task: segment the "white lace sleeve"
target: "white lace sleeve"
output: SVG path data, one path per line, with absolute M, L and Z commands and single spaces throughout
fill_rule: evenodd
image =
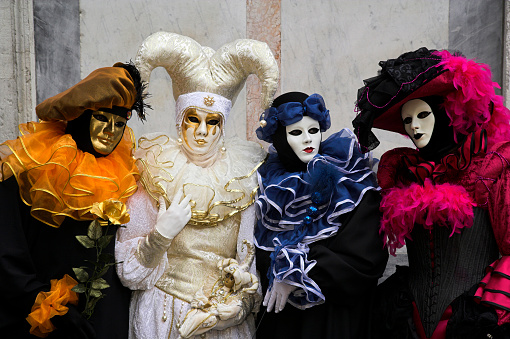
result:
M 123 285 L 133 290 L 145 290 L 153 287 L 164 272 L 167 262 L 167 256 L 163 254 L 157 263 L 148 267 L 144 266 L 138 258 L 137 252 L 139 245 L 153 229 L 156 222 L 157 214 L 157 210 L 156 205 L 140 184 L 136 193 L 128 199 L 127 205 L 130 215 L 130 222 L 125 225 L 127 227 L 121 227 L 117 232 L 117 239 L 115 245 L 115 258 L 118 263 L 116 266 L 118 275 Z
M 247 240 L 254 244 L 254 232 L 256 221 L 255 208 L 255 204 L 253 204 L 242 212 L 239 232 L 237 244 L 237 257 L 236 259 L 240 262 L 244 261 L 247 254 L 247 248 L 242 248 L 243 244 L 243 240 Z M 258 313 L 262 296 L 261 284 L 260 283 L 257 292 L 252 299 L 253 304 L 251 308 L 251 312 Z M 256 270 L 256 258 L 254 258 L 252 264 L 250 268 L 250 273 L 254 274 L 260 281 L 260 277 Z

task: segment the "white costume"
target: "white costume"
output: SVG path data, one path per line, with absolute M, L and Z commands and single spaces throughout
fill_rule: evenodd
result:
M 264 106 L 269 104 L 276 89 L 278 72 L 275 60 L 265 43 L 244 39 L 224 46 L 216 53 L 189 38 L 170 33 L 161 32 L 152 35 L 143 43 L 136 61 L 141 70 L 142 78 L 148 79 L 153 68 L 163 64 L 172 78 L 176 100 L 176 120 L 179 138 L 175 140 L 163 134 L 155 133 L 146 135 L 139 140 L 139 147 L 135 154 L 141 174 L 138 191 L 127 201 L 132 220 L 118 232 L 116 246 L 117 271 L 123 284 L 133 290 L 130 311 L 130 338 L 180 338 L 179 328 L 187 316 L 197 292 L 210 290 L 210 279 L 221 281 L 218 263 L 229 258 L 242 262 L 247 253 L 243 246 L 243 239 L 252 242 L 255 219 L 253 203 L 257 188 L 256 169 L 265 159 L 265 152 L 258 144 L 238 139 L 223 141 L 225 121 L 236 97 L 249 73 L 256 73 L 263 83 Z M 260 293 L 244 293 L 240 289 L 227 316 L 218 315 L 215 324 L 195 333 L 207 338 L 252 338 L 255 330 L 252 312 L 257 311 L 260 300 Z M 174 196 L 180 196 L 180 189 L 190 201 L 191 211 L 189 221 L 171 237 L 163 235 L 157 203 L 163 197 L 168 205 Z M 245 268 L 244 277 L 255 277 L 255 263 Z M 256 278 L 248 282 L 253 291 L 258 285 Z M 233 60 L 241 70 L 227 64 Z M 163 62 L 170 54 L 173 60 Z M 224 73 L 218 78 L 218 68 Z M 251 55 L 246 50 L 258 52 Z M 203 321 L 198 326 L 207 327 Z M 175 64 L 182 66 L 180 71 Z M 235 265 L 232 272 L 239 267 Z

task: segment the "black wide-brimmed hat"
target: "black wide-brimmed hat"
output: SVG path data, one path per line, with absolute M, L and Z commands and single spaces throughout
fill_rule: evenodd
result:
M 358 90 L 358 96 L 356 104 L 357 115 L 352 123 L 363 152 L 367 152 L 378 146 L 379 142 L 371 130 L 373 127 L 406 135 L 400 114 L 401 106 L 410 100 L 432 96 L 440 96 L 444 98 L 444 107 L 455 133 L 466 135 L 480 128 L 486 128 L 489 135 L 510 134 L 507 128 L 502 127 L 501 122 L 508 121 L 510 117 L 510 112 L 503 105 L 502 97 L 495 94 L 494 88 L 499 86 L 491 80 L 490 67 L 466 58 L 458 53 L 452 54 L 445 50 L 441 51 L 431 50 L 423 47 L 415 51 L 404 53 L 397 58 L 379 62 L 381 69 L 377 76 L 364 80 L 364 86 Z

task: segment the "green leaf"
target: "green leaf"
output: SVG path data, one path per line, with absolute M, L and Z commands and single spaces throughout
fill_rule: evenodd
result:
M 89 238 L 89 237 L 81 235 L 79 235 L 75 238 L 86 248 L 92 248 L 95 246 L 94 241 Z
M 96 289 L 99 290 L 104 289 L 110 287 L 110 285 L 102 278 L 101 278 L 94 280 L 92 283 L 92 289 Z
M 85 282 L 88 280 L 89 276 L 89 274 L 82 268 L 73 268 L 73 270 L 79 282 Z
M 96 276 L 99 278 L 100 277 L 104 276 L 107 272 L 110 266 L 109 265 L 109 264 L 103 268 L 102 269 Z
M 102 229 L 98 221 L 97 220 L 93 220 L 95 221 L 92 221 L 88 228 L 88 230 L 87 235 L 90 239 L 95 240 L 99 239 L 103 234 Z
M 113 235 L 105 235 L 107 236 L 102 236 L 98 241 L 98 246 L 103 249 L 107 247 L 107 246 L 111 241 L 113 237 Z
M 86 289 L 85 285 L 80 283 L 80 284 L 76 285 L 72 288 L 72 292 L 73 291 L 77 293 L 83 293 L 87 290 Z
M 110 253 L 102 253 L 99 257 L 98 259 L 104 262 L 108 263 L 114 260 L 114 255 Z
M 90 295 L 93 297 L 101 297 L 102 294 L 100 290 L 94 289 L 92 288 L 90 291 Z

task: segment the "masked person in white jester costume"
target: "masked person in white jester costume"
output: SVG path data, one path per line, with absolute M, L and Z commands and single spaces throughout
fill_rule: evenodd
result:
M 330 128 L 330 115 L 321 96 L 317 94 L 309 95 L 299 92 L 289 92 L 277 97 L 270 108 L 262 114 L 257 134 L 260 139 L 271 143 L 269 158 L 258 171 L 260 187 L 256 203 L 258 220 L 255 235 L 257 250 L 257 263 L 265 296 L 259 319 L 257 334 L 260 338 L 367 338 L 369 325 L 366 315 L 370 308 L 370 301 L 378 279 L 383 274 L 388 256 L 378 232 L 380 216 L 379 209 L 380 197 L 370 155 L 359 152 L 354 134 L 347 128 L 322 141 L 322 133 Z
M 258 144 L 237 138 L 225 139 L 225 125 L 234 101 L 250 73 L 254 74 L 262 81 L 263 107 L 268 107 L 277 88 L 278 72 L 276 61 L 267 44 L 249 39 L 241 39 L 224 45 L 217 51 L 202 46 L 191 38 L 172 33 L 160 32 L 150 36 L 142 43 L 135 62 L 139 67 L 143 79 L 148 79 L 154 67 L 164 66 L 171 78 L 176 107 L 177 139 L 161 133 L 148 134 L 140 138 L 136 155 L 141 173 L 140 188 L 128 202 L 131 213 L 131 220 L 127 227 L 119 230 L 116 246 L 116 259 L 124 263 L 116 267 L 122 282 L 133 290 L 130 314 L 131 325 L 130 338 L 174 338 L 200 335 L 206 338 L 251 338 L 255 332 L 253 314 L 260 302 L 253 260 L 245 259 L 247 252 L 243 245 L 244 240 L 252 242 L 255 217 L 253 202 L 257 187 L 256 170 L 264 159 L 266 153 Z M 203 307 L 203 312 L 198 312 L 198 307 Z
M 390 252 L 394 255 L 396 249 L 406 245 L 409 263 L 409 267 L 397 267 L 397 272 L 379 286 L 378 311 L 375 316 L 374 335 L 379 338 L 509 338 L 510 300 L 508 256 L 510 252 L 508 232 L 510 223 L 509 168 L 510 112 L 503 104 L 502 97 L 495 94 L 489 66 L 467 59 L 459 54 L 422 48 L 380 63 L 381 71 L 378 76 L 365 80 L 365 86 L 359 90 L 357 105 L 359 113 L 353 123 L 361 145 L 365 150 L 374 148 L 379 143 L 370 129 L 374 127 L 410 136 L 416 148 L 397 148 L 384 153 L 379 164 L 378 179 L 382 192 L 381 210 L 383 214 L 381 229 Z
M 43 122 L 32 122 L 20 125 L 21 137 L 0 144 L 1 181 L 0 186 L 0 210 L 2 217 L 2 235 L 0 239 L 0 287 L 4 292 L 0 297 L 0 334 L 6 338 L 33 338 L 37 337 L 60 338 L 126 338 L 128 329 L 128 312 L 130 291 L 122 286 L 113 267 L 102 275 L 104 298 L 98 301 L 91 315 L 82 316 L 87 301 L 83 294 L 78 294 L 70 289 L 78 283 L 73 268 L 89 267 L 91 261 L 97 262 L 96 248 L 85 248 L 76 237 L 86 237 L 94 216 L 90 211 L 94 204 L 112 199 L 122 204 L 135 192 L 138 173 L 132 153 L 133 148 L 132 131 L 125 126 L 134 108 L 143 119 L 144 107 L 142 98 L 143 86 L 135 65 L 118 63 L 111 67 L 99 68 L 71 88 L 44 101 L 36 107 L 36 113 Z M 102 250 L 103 256 L 113 259 L 114 240 Z M 111 225 L 102 231 L 114 237 L 117 226 Z

